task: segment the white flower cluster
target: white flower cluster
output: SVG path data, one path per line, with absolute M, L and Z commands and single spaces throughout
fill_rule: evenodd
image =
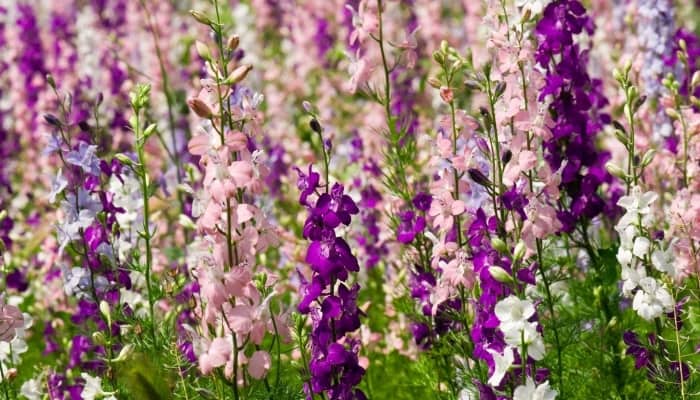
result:
M 500 322 L 499 329 L 503 332 L 505 340 L 508 346 L 500 353 L 491 349 L 487 349 L 494 359 L 494 370 L 488 381 L 489 385 L 496 387 L 500 384 L 506 373 L 512 368 L 515 358 L 515 351 L 521 349 L 528 354 L 521 354 L 521 359 L 525 359 L 529 356 L 536 360 L 542 360 L 545 352 L 543 337 L 537 330 L 537 322 L 528 321 L 536 312 L 535 307 L 531 300 L 518 298 L 517 296 L 512 295 L 499 301 L 495 307 L 495 314 Z M 528 376 L 526 384 L 516 387 L 514 394 L 514 399 L 521 400 L 553 400 L 558 393 L 551 389 L 548 381 L 538 385 Z
M 633 308 L 644 320 L 652 320 L 660 316 L 665 312 L 671 312 L 675 304 L 674 300 L 664 284 L 653 277 L 647 275 L 647 266 L 651 264 L 656 269 L 674 278 L 673 256 L 670 249 L 663 250 L 660 242 L 650 240 L 648 236 L 648 229 L 652 223 L 651 204 L 659 197 L 653 192 L 642 193 L 640 187 L 634 187 L 629 196 L 624 196 L 617 203 L 627 211 L 615 227 L 620 236 L 620 246 L 616 257 L 622 268 L 621 276 L 623 281 L 622 291 L 624 296 L 633 297 Z

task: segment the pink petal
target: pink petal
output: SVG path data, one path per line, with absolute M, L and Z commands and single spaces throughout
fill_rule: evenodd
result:
M 271 358 L 269 354 L 265 351 L 256 351 L 252 356 L 249 361 L 248 370 L 251 376 L 256 379 L 262 379 L 266 375 L 269 370 L 271 366 Z

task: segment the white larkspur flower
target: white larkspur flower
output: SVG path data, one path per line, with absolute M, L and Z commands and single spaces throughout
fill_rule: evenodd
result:
M 619 232 L 630 225 L 635 224 L 640 216 L 644 217 L 650 214 L 651 210 L 650 205 L 659 197 L 655 192 L 651 192 L 642 193 L 640 187 L 634 187 L 629 196 L 622 196 L 616 204 L 623 208 L 627 211 L 619 221 L 616 227 Z M 642 226 L 648 224 L 648 218 L 642 218 Z
M 535 309 L 531 300 L 521 300 L 516 296 L 512 295 L 498 302 L 495 307 L 495 313 L 500 322 L 499 326 L 502 331 L 521 330 L 527 324 L 527 320 L 535 314 Z
M 532 322 L 524 325 L 519 329 L 514 329 L 503 331 L 505 341 L 508 345 L 519 348 L 527 344 L 527 355 L 538 361 L 544 359 L 545 350 L 543 338 L 537 330 L 537 322 Z
M 20 395 L 29 400 L 42 400 L 43 391 L 39 381 L 35 379 L 29 379 L 23 383 L 20 389 Z
M 639 235 L 634 241 L 632 252 L 637 258 L 643 259 L 647 255 L 651 242 L 645 237 Z
M 640 280 L 639 285 L 641 289 L 635 293 L 633 301 L 633 309 L 645 320 L 650 321 L 660 316 L 665 312 L 671 312 L 675 304 L 672 297 L 665 287 L 652 277 L 647 277 Z
M 622 291 L 625 296 L 629 297 L 634 289 L 638 287 L 641 280 L 646 277 L 646 272 L 644 268 L 631 268 L 623 265 L 621 273 L 621 277 L 623 281 Z
M 525 385 L 521 385 L 516 388 L 513 395 L 513 400 L 553 400 L 557 397 L 557 392 L 550 388 L 548 380 L 539 385 L 535 384 L 531 377 L 527 377 Z
M 677 276 L 677 271 L 674 265 L 674 256 L 671 245 L 668 249 L 664 250 L 659 249 L 654 251 L 651 256 L 651 260 L 652 264 L 657 270 L 668 274 L 671 278 L 675 279 Z
M 503 354 L 491 349 L 486 350 L 492 355 L 494 362 L 495 367 L 493 373 L 489 379 L 488 384 L 494 387 L 498 387 L 506 374 L 513 364 L 514 360 L 514 352 L 512 347 L 506 347 L 503 352 Z
M 114 392 L 105 392 L 102 388 L 102 381 L 100 377 L 94 377 L 86 373 L 81 373 L 81 377 L 85 380 L 85 385 L 81 394 L 81 398 L 84 400 L 91 400 L 104 398 L 107 396 L 111 396 L 106 399 L 113 397 Z
M 508 345 L 519 348 L 526 343 L 528 355 L 537 360 L 541 360 L 544 355 L 544 343 L 541 336 L 537 330 L 537 323 L 528 321 L 535 313 L 535 308 L 532 301 L 519 299 L 517 296 L 511 295 L 497 303 L 494 310 L 496 315 L 500 322 L 499 327 L 504 334 L 505 341 Z
M 548 0 L 516 0 L 515 3 L 516 6 L 523 9 L 523 11 L 528 10 L 530 11 L 531 15 L 536 15 L 542 12 L 547 4 L 551 1 Z

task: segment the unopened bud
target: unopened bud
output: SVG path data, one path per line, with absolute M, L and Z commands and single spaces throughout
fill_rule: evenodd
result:
M 471 180 L 480 185 L 485 187 L 489 187 L 491 184 L 490 180 L 479 170 L 475 168 L 471 168 L 468 170 L 468 174 L 471 179 Z
M 114 156 L 114 157 L 124 165 L 129 166 L 135 163 L 134 162 L 130 157 L 129 158 L 126 154 L 120 153 L 119 153 Z
M 666 115 L 675 120 L 680 118 L 680 114 L 674 108 L 668 107 L 670 108 L 666 108 L 665 111 Z
M 310 128 L 315 132 L 319 134 L 323 133 L 322 132 L 322 128 L 320 124 L 317 119 L 314 118 L 313 117 L 309 123 Z
M 307 113 L 311 113 L 313 112 L 313 108 L 312 104 L 308 101 L 306 101 L 306 100 L 302 102 L 302 105 L 304 109 Z
M 234 34 L 229 39 L 227 43 L 227 46 L 230 51 L 233 51 L 237 49 L 240 43 L 240 39 L 238 35 Z
M 56 86 L 55 81 L 52 75 L 51 74 L 47 74 L 46 76 L 46 80 L 50 87 L 54 89 L 55 91 Z
M 184 214 L 180 214 L 178 218 L 178 221 L 180 225 L 186 229 L 188 229 L 192 230 L 196 229 L 196 225 L 190 217 Z
M 506 243 L 500 238 L 499 237 L 495 237 L 491 239 L 491 246 L 496 250 L 501 253 L 505 253 L 508 252 L 508 248 Z
M 503 154 L 501 158 L 501 160 L 504 165 L 508 163 L 512 158 L 513 153 L 512 152 L 510 149 L 507 149 Z
M 204 14 L 198 11 L 194 10 L 190 10 L 190 14 L 194 17 L 194 19 L 200 23 L 210 26 L 211 26 L 212 21 Z
M 497 98 L 501 96 L 504 92 L 506 88 L 506 84 L 504 81 L 500 81 L 497 85 L 495 89 L 495 97 Z
M 199 56 L 204 60 L 206 61 L 210 61 L 211 59 L 211 53 L 207 45 L 200 41 L 195 41 L 195 47 Z
M 114 362 L 119 362 L 124 361 L 129 358 L 129 356 L 133 353 L 134 349 L 134 345 L 132 344 L 127 344 L 122 348 L 117 357 L 112 360 Z
M 428 80 L 429 85 L 434 88 L 437 89 L 438 89 L 441 87 L 441 83 L 438 79 L 434 77 L 430 77 Z
M 649 165 L 653 160 L 656 153 L 656 149 L 649 149 L 643 156 L 641 165 L 642 167 L 643 168 Z
M 99 307 L 100 311 L 105 318 L 108 321 L 108 325 L 112 326 L 111 325 L 111 317 L 109 305 L 106 301 L 102 300 L 101 302 L 100 300 Z
M 700 85 L 700 70 L 696 71 L 695 71 L 692 77 L 691 82 L 691 87 L 695 88 L 696 87 L 699 85 Z
M 526 251 L 526 247 L 524 242 L 521 239 L 516 245 L 514 250 L 514 254 L 513 256 L 515 261 L 521 260 L 524 256 Z
M 245 64 L 238 67 L 230 74 L 225 83 L 229 85 L 233 85 L 243 80 L 247 75 L 253 68 L 253 66 L 249 64 Z
M 614 176 L 621 179 L 627 179 L 627 175 L 625 171 L 623 170 L 618 166 L 612 162 L 609 162 L 605 164 L 605 166 L 606 170 Z
M 198 98 L 192 98 L 187 101 L 188 106 L 200 117 L 208 119 L 211 119 L 213 115 L 213 110 L 202 100 Z
M 622 73 L 618 68 L 614 68 L 612 72 L 613 76 L 613 77 L 616 81 L 621 82 L 623 81 L 623 77 Z
M 500 267 L 496 266 L 492 266 L 488 268 L 488 270 L 491 276 L 497 281 L 503 283 L 509 283 L 513 281 L 513 280 L 512 276 L 507 273 L 507 271 Z
M 49 113 L 50 114 L 44 114 L 44 119 L 48 124 L 56 127 L 60 127 L 62 125 L 59 119 L 54 115 Z

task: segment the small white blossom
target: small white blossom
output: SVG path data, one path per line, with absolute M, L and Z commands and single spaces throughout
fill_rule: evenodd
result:
M 557 397 L 557 392 L 550 388 L 548 380 L 537 386 L 535 384 L 531 377 L 527 377 L 525 385 L 518 386 L 514 391 L 513 400 L 553 400 Z
M 547 4 L 549 3 L 549 0 L 516 0 L 515 5 L 524 10 L 522 11 L 529 10 L 532 15 L 536 15 L 542 12 Z
M 503 352 L 503 354 L 498 353 L 498 352 L 491 349 L 486 350 L 492 355 L 494 362 L 495 367 L 493 373 L 489 379 L 488 384 L 496 388 L 501 382 L 506 374 L 513 364 L 514 360 L 514 352 L 512 347 L 506 347 Z
M 100 377 L 93 377 L 86 373 L 81 373 L 81 377 L 85 380 L 85 385 L 81 394 L 81 398 L 84 400 L 91 400 L 105 398 L 105 396 L 111 396 L 106 399 L 113 398 L 113 392 L 105 392 L 102 388 L 102 381 Z
M 20 389 L 20 395 L 29 400 L 41 400 L 42 398 L 43 392 L 39 381 L 35 379 L 29 379 L 23 383 Z
M 630 225 L 637 223 L 640 216 L 642 217 L 642 225 L 644 226 L 648 223 L 648 219 L 644 217 L 650 214 L 651 210 L 650 205 L 657 199 L 658 195 L 653 192 L 642 193 L 640 187 L 634 187 L 629 196 L 624 196 L 616 203 L 627 211 L 620 220 L 615 228 L 619 231 Z
M 651 256 L 651 260 L 652 264 L 657 270 L 665 273 L 669 275 L 670 277 L 675 279 L 677 276 L 677 271 L 674 265 L 674 258 L 673 251 L 670 245 L 669 248 L 665 250 L 658 249 L 653 252 Z
M 674 305 L 674 301 L 672 297 L 665 287 L 652 277 L 647 277 L 640 280 L 639 285 L 641 290 L 637 291 L 633 300 L 633 309 L 645 320 L 650 321 L 660 316 L 665 312 L 671 312 Z
M 645 237 L 640 236 L 635 239 L 633 247 L 632 252 L 637 258 L 643 259 L 647 255 L 649 248 L 651 244 L 649 240 Z

